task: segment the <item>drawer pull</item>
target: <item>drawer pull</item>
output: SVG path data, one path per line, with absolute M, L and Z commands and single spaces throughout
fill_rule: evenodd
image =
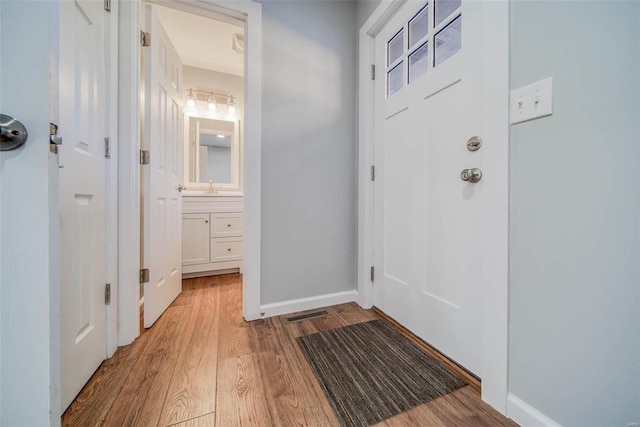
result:
M 226 225 L 229 227 L 231 227 L 231 224 Z
M 227 251 L 230 252 L 231 250 L 231 248 L 228 248 Z
M 208 220 L 203 221 L 206 223 L 208 223 Z

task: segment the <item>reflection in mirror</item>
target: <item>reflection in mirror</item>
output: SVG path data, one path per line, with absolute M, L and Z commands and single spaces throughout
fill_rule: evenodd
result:
M 191 115 L 186 115 L 185 124 L 189 131 L 185 133 L 188 141 L 187 176 L 189 183 L 202 183 L 207 184 L 211 183 L 218 188 L 238 188 L 239 162 L 238 125 L 237 121 L 220 120 Z
M 201 129 L 200 134 L 199 143 L 200 149 L 199 182 L 231 183 L 231 136 L 223 134 L 212 134 Z

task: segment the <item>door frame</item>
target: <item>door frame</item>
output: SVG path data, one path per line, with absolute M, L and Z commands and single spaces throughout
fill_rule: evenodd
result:
M 481 360 L 482 366 L 482 399 L 506 416 L 507 411 L 508 373 L 508 276 L 509 174 L 509 0 L 483 2 L 483 44 L 492 48 L 484 49 L 482 62 L 483 82 L 482 122 L 485 157 L 485 168 L 496 174 L 496 181 L 487 193 L 489 210 L 484 213 L 485 217 L 491 216 L 499 226 L 486 228 L 483 238 L 492 245 L 482 272 L 483 277 L 481 330 L 482 336 Z M 373 307 L 373 284 L 370 280 L 370 269 L 374 264 L 375 221 L 374 198 L 374 184 L 371 180 L 370 169 L 375 159 L 375 147 L 374 82 L 371 77 L 371 66 L 374 62 L 374 47 L 375 37 L 407 0 L 383 0 L 359 31 L 359 49 L 358 70 L 359 80 L 358 195 L 358 303 L 365 308 Z M 381 71 L 375 78 L 385 78 Z
M 118 294 L 118 345 L 129 345 L 140 334 L 139 317 L 139 285 L 138 280 L 140 265 L 140 166 L 138 162 L 140 146 L 140 90 L 141 54 L 139 45 L 141 0 L 120 2 L 119 51 L 118 134 L 121 145 L 118 154 L 118 185 L 119 195 L 118 218 L 118 281 L 120 285 Z M 260 318 L 261 195 L 262 61 L 262 4 L 249 0 L 153 0 L 149 2 L 190 12 L 223 14 L 232 22 L 245 21 L 245 73 L 244 77 L 245 93 L 244 153 L 244 234 L 245 248 L 243 278 L 243 316 L 248 321 Z

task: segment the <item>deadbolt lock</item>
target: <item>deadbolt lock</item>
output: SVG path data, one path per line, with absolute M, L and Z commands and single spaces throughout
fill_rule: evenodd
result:
M 467 145 L 467 149 L 470 151 L 476 151 L 480 149 L 482 145 L 482 139 L 478 136 L 473 136 L 468 140 Z

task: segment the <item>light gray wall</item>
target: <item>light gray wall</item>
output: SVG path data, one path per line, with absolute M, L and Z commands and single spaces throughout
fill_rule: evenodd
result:
M 355 1 L 263 1 L 263 122 L 262 145 L 262 304 L 271 303 L 350 290 L 356 288 L 356 224 L 357 208 L 355 175 L 356 153 L 356 120 L 355 97 L 356 56 Z
M 640 180 L 637 175 L 640 147 L 640 1 L 543 2 L 514 1 L 511 5 L 511 88 L 517 88 L 549 76 L 554 76 L 554 116 L 511 126 L 510 362 L 509 366 L 510 392 L 564 426 L 621 426 L 640 421 L 640 238 Z

